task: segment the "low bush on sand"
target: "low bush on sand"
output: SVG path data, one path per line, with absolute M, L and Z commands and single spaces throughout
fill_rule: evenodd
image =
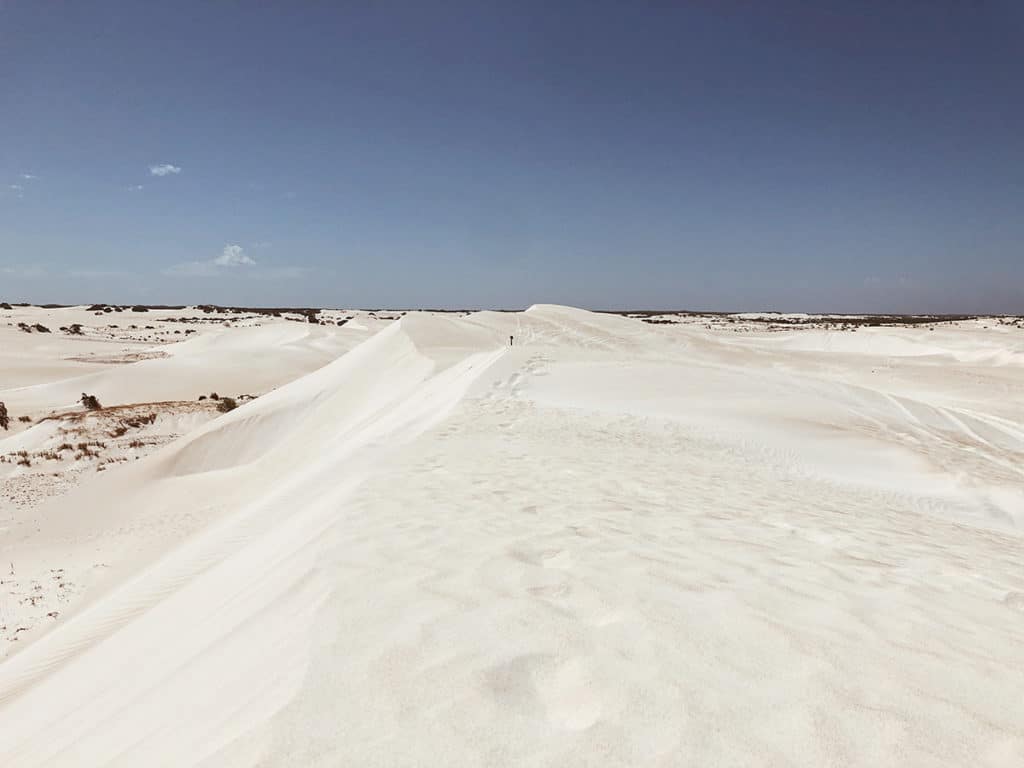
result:
M 81 400 L 81 404 L 88 410 L 100 410 L 102 407 L 99 401 L 94 395 L 82 393 Z
M 139 429 L 147 425 L 152 425 L 155 421 L 157 414 L 154 412 L 143 415 L 137 415 L 122 419 L 112 429 L 108 434 L 113 438 L 121 437 L 130 429 Z
M 9 428 L 9 416 L 5 404 L 2 402 L 0 402 L 0 428 L 3 428 L 6 432 Z
M 224 397 L 219 400 L 217 407 L 217 411 L 224 413 L 231 411 L 237 408 L 237 403 L 234 398 L 228 397 Z
M 135 416 L 124 419 L 121 423 L 130 428 L 140 428 L 146 425 L 152 425 L 155 421 L 157 415 L 154 411 L 148 414 Z

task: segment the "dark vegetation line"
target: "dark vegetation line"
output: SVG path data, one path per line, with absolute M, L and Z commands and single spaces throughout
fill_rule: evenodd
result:
M 799 313 L 810 315 L 805 318 L 788 318 L 779 316 L 787 313 L 772 311 L 735 311 L 653 310 L 648 309 L 616 310 L 593 309 L 597 313 L 633 317 L 641 319 L 658 316 L 729 317 L 741 314 L 762 314 L 775 316 L 758 318 L 741 318 L 746 322 L 766 322 L 796 325 L 824 320 L 840 321 L 856 325 L 899 324 L 907 325 L 944 322 L 956 322 L 984 318 L 1015 318 L 1019 316 L 1010 314 L 907 314 L 885 313 Z M 236 314 L 246 313 L 279 316 L 285 314 L 297 314 L 305 317 L 311 322 L 317 322 L 314 317 L 326 308 L 306 307 L 259 307 L 201 304 L 194 307 L 207 314 L 213 313 Z M 87 306 L 88 311 L 107 313 L 129 311 L 142 313 L 152 310 L 186 310 L 190 305 L 137 304 L 131 305 L 98 303 Z M 479 308 L 444 309 L 436 308 L 362 308 L 357 311 L 403 313 L 414 311 L 455 314 L 483 311 Z M 84 305 L 14 303 L 0 302 L 0 308 L 9 310 L 18 307 L 36 307 L 44 309 L 67 308 Z M 509 313 L 522 311 L 522 309 L 490 308 L 485 311 Z

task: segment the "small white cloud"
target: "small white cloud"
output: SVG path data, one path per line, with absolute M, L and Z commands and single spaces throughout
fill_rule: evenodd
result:
M 150 174 L 154 176 L 162 177 L 173 174 L 180 174 L 182 170 L 181 167 L 178 167 L 171 164 L 157 164 L 149 167 Z
M 246 254 L 241 246 L 234 244 L 229 244 L 224 247 L 221 254 L 214 259 L 214 263 L 219 266 L 232 267 L 256 264 L 255 260 Z
M 236 244 L 227 244 L 219 255 L 209 261 L 195 261 L 176 264 L 161 271 L 166 276 L 191 277 L 211 277 L 224 274 L 226 270 L 242 266 L 249 267 L 255 265 L 256 261 L 246 253 L 242 247 Z
M 19 184 L 10 184 L 9 188 L 14 195 L 19 198 L 23 198 L 24 187 Z
M 33 180 L 39 178 L 35 175 L 30 173 L 23 173 L 19 176 L 24 180 Z
M 138 184 L 140 185 L 133 185 L 128 187 L 129 192 L 130 191 L 140 191 L 144 189 L 144 185 Z
M 250 247 L 254 249 L 264 249 L 272 247 L 272 243 L 267 241 L 259 241 L 252 243 Z

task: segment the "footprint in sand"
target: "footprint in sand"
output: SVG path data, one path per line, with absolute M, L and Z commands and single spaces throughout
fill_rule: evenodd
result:
M 557 665 L 553 670 L 539 669 L 535 671 L 534 683 L 540 699 L 544 705 L 549 722 L 559 728 L 576 731 L 587 729 L 598 721 L 602 713 L 602 705 L 597 682 L 590 665 L 582 657 L 576 657 Z
M 603 710 L 599 687 L 591 664 L 583 657 L 573 657 L 561 662 L 557 657 L 539 654 L 528 654 L 510 660 L 494 667 L 486 672 L 483 681 L 485 690 L 499 704 L 507 709 L 525 714 L 532 714 L 542 710 L 550 725 L 564 730 L 579 731 L 591 727 L 600 719 Z
M 550 568 L 567 569 L 573 566 L 574 561 L 569 551 L 558 549 L 554 549 L 543 552 L 541 557 L 542 563 L 545 568 Z

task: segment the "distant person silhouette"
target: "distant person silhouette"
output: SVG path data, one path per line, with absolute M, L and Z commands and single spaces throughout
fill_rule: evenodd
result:
M 511 334 L 509 338 L 510 340 L 510 346 L 514 345 L 513 344 L 513 337 Z

